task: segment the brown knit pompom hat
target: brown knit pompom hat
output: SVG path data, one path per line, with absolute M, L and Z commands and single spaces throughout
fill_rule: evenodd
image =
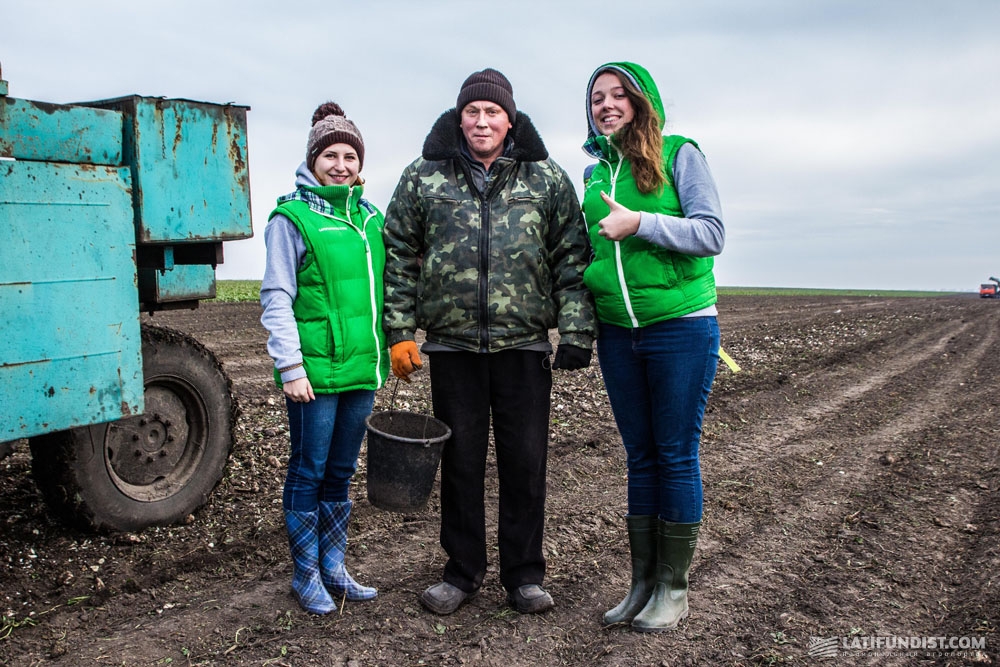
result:
M 481 100 L 493 102 L 505 110 L 512 125 L 515 121 L 517 113 L 510 82 L 501 72 L 491 68 L 487 68 L 472 74 L 464 81 L 457 99 L 456 108 L 459 114 L 468 103 Z
M 359 170 L 363 168 L 364 158 L 364 143 L 360 132 L 355 124 L 349 120 L 340 105 L 334 102 L 326 102 L 318 107 L 314 112 L 312 118 L 312 127 L 308 137 L 306 161 L 308 169 L 312 171 L 317 157 L 324 149 L 335 143 L 345 143 L 353 147 L 357 152 L 359 160 Z

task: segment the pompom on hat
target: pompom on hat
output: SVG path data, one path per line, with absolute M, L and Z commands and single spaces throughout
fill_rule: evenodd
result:
M 463 83 L 457 99 L 456 108 L 459 114 L 468 103 L 476 101 L 490 101 L 500 106 L 507 113 L 510 123 L 515 123 L 517 110 L 513 97 L 511 82 L 500 72 L 490 67 L 470 75 Z
M 344 143 L 353 147 L 357 152 L 359 160 L 359 170 L 363 168 L 364 158 L 364 143 L 360 132 L 355 124 L 347 118 L 345 113 L 338 103 L 331 102 L 323 103 L 314 111 L 307 144 L 306 164 L 311 172 L 313 168 L 317 157 L 323 150 L 335 143 Z

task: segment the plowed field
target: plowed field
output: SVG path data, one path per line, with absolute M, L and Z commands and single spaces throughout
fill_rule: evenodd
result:
M 824 297 L 724 297 L 719 304 L 724 349 L 743 366 L 740 374 L 721 367 L 706 417 L 702 453 L 706 504 L 702 536 L 691 573 L 691 616 L 674 632 L 650 635 L 600 626 L 600 616 L 627 591 L 630 567 L 625 532 L 625 462 L 596 361 L 585 372 L 555 372 L 546 531 L 547 585 L 558 606 L 541 616 L 521 616 L 507 607 L 493 561 L 481 593 L 450 617 L 437 617 L 420 608 L 416 595 L 439 577 L 446 558 L 439 546 L 436 486 L 426 510 L 408 514 L 381 511 L 367 502 L 364 448 L 355 487 L 347 564 L 357 580 L 381 591 L 372 603 L 348 603 L 324 618 L 301 613 L 289 592 L 290 565 L 279 500 L 288 448 L 283 400 L 273 384 L 257 304 L 208 304 L 195 311 L 156 314 L 150 321 L 191 333 L 221 357 L 242 408 L 233 460 L 209 503 L 184 525 L 129 534 L 93 535 L 64 527 L 49 517 L 31 478 L 26 446 L 0 463 L 0 664 L 133 665 L 737 665 L 818 664 L 823 661 L 813 637 L 837 641 L 828 664 L 995 664 L 1000 656 L 1000 301 L 958 297 L 888 299 Z M 427 373 L 397 390 L 396 408 L 430 412 Z M 495 470 L 488 470 L 488 489 L 490 534 L 495 534 Z M 909 638 L 923 648 L 892 648 L 892 639 Z M 387 408 L 392 382 L 377 396 L 376 409 Z

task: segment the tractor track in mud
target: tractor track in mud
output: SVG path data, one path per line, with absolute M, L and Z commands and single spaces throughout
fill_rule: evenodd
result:
M 985 639 L 985 648 L 959 653 L 926 649 L 889 655 L 841 646 L 838 664 L 996 664 L 1000 642 L 1000 461 L 996 439 L 1000 429 L 1000 304 L 975 298 L 725 297 L 719 303 L 723 346 L 744 368 L 738 375 L 721 366 L 706 417 L 702 452 L 706 515 L 691 575 L 691 616 L 674 632 L 650 635 L 600 626 L 600 614 L 618 601 L 628 587 L 629 562 L 624 529 L 625 463 L 596 361 L 584 372 L 555 374 L 546 526 L 547 584 L 558 607 L 539 617 L 522 617 L 506 608 L 493 553 L 483 590 L 451 617 L 436 617 L 422 610 L 415 596 L 438 577 L 445 560 L 437 541 L 437 489 L 425 511 L 401 515 L 377 510 L 366 501 L 364 452 L 356 479 L 348 561 L 357 580 L 380 587 L 379 599 L 318 618 L 299 613 L 287 587 L 290 569 L 279 509 L 287 437 L 282 399 L 273 385 L 257 304 L 207 304 L 195 311 L 160 313 L 146 320 L 190 332 L 221 358 L 242 409 L 233 459 L 221 486 L 190 524 L 126 535 L 88 535 L 65 528 L 47 516 L 30 476 L 24 447 L 0 463 L 0 596 L 5 622 L 0 637 L 0 665 L 66 664 L 433 665 L 744 665 L 813 664 L 809 638 L 910 637 L 972 637 Z M 398 390 L 397 407 L 428 412 L 427 374 Z M 495 532 L 495 478 L 488 485 L 488 535 Z M 375 404 L 386 407 L 392 385 L 380 392 Z

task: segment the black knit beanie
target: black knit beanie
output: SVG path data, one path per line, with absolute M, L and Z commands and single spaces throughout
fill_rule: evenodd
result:
M 512 125 L 516 119 L 516 107 L 512 93 L 512 87 L 508 79 L 500 72 L 490 67 L 481 71 L 473 73 L 464 81 L 457 99 L 456 108 L 459 114 L 468 103 L 481 100 L 493 102 L 505 110 Z
M 308 169 L 312 171 L 317 157 L 324 149 L 335 143 L 345 143 L 353 147 L 357 152 L 359 160 L 359 170 L 363 168 L 364 156 L 364 143 L 360 132 L 355 124 L 347 118 L 342 108 L 334 102 L 326 102 L 318 107 L 314 112 L 312 119 L 312 127 L 308 137 L 306 161 Z

